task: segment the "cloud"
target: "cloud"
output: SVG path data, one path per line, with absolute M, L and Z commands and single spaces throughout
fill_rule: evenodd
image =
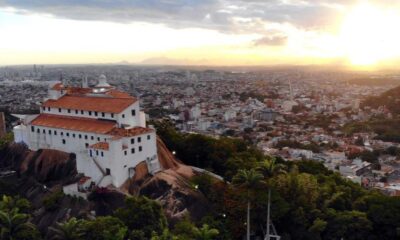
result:
M 286 36 L 266 36 L 256 40 L 253 42 L 255 46 L 281 46 L 286 44 L 288 39 L 288 37 Z
M 300 28 L 312 29 L 327 28 L 335 24 L 338 16 L 342 14 L 338 6 L 348 7 L 359 1 L 356 0 L 257 0 L 55 0 L 0 0 L 0 7 L 11 7 L 22 13 L 41 13 L 54 15 L 55 17 L 78 20 L 91 20 L 127 23 L 137 21 L 163 24 L 175 28 L 204 28 L 227 32 L 247 32 L 262 31 L 264 26 L 269 23 L 288 23 Z M 380 0 L 380 2 L 392 2 L 395 0 Z

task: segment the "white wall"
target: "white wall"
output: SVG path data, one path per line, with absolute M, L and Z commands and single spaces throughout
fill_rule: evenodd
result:
M 61 113 L 58 108 L 41 107 L 40 110 L 41 113 L 51 114 L 63 116 L 82 117 L 93 119 L 99 119 L 116 120 L 117 122 L 117 116 L 118 114 L 109 113 L 102 112 L 97 112 L 97 117 L 95 111 L 91 111 L 90 110 L 91 114 L 90 116 L 89 111 L 83 111 L 82 115 L 82 110 L 78 110 L 70 109 L 70 112 L 68 112 L 68 109 L 61 108 Z M 104 117 L 103 114 L 103 113 L 104 113 Z
M 87 176 L 91 177 L 93 181 L 97 184 L 99 180 L 103 177 L 102 173 L 89 155 L 89 148 L 84 144 L 92 145 L 99 142 L 98 137 L 101 141 L 109 142 L 109 150 L 98 150 L 98 156 L 95 149 L 92 150 L 93 156 L 105 172 L 108 167 L 111 172 L 113 184 L 118 187 L 126 181 L 129 177 L 129 168 L 134 168 L 137 164 L 150 158 L 157 158 L 156 137 L 155 132 L 127 138 L 123 138 L 118 140 L 111 140 L 111 136 L 74 131 L 65 130 L 34 126 L 34 132 L 32 132 L 31 126 L 28 126 L 27 131 L 29 134 L 29 147 L 33 150 L 37 150 L 42 148 L 49 149 L 53 149 L 76 154 L 77 160 L 77 168 L 78 172 L 83 173 Z M 150 171 L 154 172 L 159 170 L 159 164 L 152 169 L 149 168 Z M 131 139 L 134 139 L 134 144 L 131 143 Z M 132 154 L 132 148 L 136 150 Z M 158 159 L 152 162 L 158 163 Z M 40 134 L 36 133 L 39 128 Z M 123 145 L 128 148 L 123 149 Z M 141 146 L 142 151 L 138 151 Z M 62 143 L 64 138 L 65 144 Z M 60 135 L 63 131 L 63 136 Z M 69 137 L 66 136 L 69 132 Z M 75 134 L 75 139 L 72 135 Z M 100 155 L 103 151 L 103 156 Z M 51 134 L 48 133 L 50 129 Z M 56 130 L 57 135 L 54 134 Z M 87 139 L 84 138 L 86 134 Z M 93 135 L 93 141 L 91 138 Z M 139 143 L 139 138 L 141 139 Z
M 117 115 L 116 119 L 119 124 L 124 124 L 132 126 L 130 127 L 139 126 L 140 124 L 140 112 L 139 101 L 137 101 L 131 105 L 122 112 L 117 114 L 116 117 Z M 132 113 L 132 110 L 135 110 L 135 114 L 133 117 Z

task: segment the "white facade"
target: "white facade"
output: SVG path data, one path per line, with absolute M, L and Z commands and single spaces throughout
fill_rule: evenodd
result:
M 147 163 L 148 169 L 152 174 L 160 170 L 160 166 L 157 155 L 156 138 L 156 133 L 154 129 L 146 128 L 146 121 L 144 112 L 140 111 L 139 101 L 123 93 L 114 96 L 115 91 L 111 87 L 96 96 L 95 89 L 71 89 L 59 85 L 49 90 L 49 98 L 53 102 L 43 104 L 40 115 L 23 125 L 15 126 L 14 131 L 17 142 L 25 142 L 31 150 L 46 149 L 53 149 L 75 154 L 78 173 L 84 174 L 89 181 L 91 185 L 104 186 L 111 184 L 119 188 L 124 182 L 134 175 L 136 165 L 143 161 Z M 89 104 L 87 102 L 95 102 L 100 99 L 103 105 Z M 101 77 L 101 86 L 107 87 L 104 77 Z M 106 104 L 109 98 L 111 106 Z M 114 93 L 107 95 L 112 89 Z M 104 104 L 104 112 L 102 109 Z

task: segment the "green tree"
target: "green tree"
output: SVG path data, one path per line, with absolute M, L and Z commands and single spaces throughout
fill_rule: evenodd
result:
M 179 240 L 177 239 L 181 240 L 179 238 L 170 233 L 168 229 L 164 229 L 161 235 L 155 235 L 150 239 L 153 240 Z
M 215 238 L 219 233 L 220 232 L 216 229 L 210 228 L 207 224 L 203 224 L 201 228 L 196 228 L 196 226 L 193 230 L 194 234 L 196 240 L 211 240 L 215 239 Z
M 282 164 L 278 164 L 277 165 L 276 160 L 273 156 L 271 159 L 266 160 L 261 163 L 258 169 L 262 172 L 265 177 L 269 179 L 279 174 L 281 174 L 286 173 L 285 166 Z M 269 186 L 268 191 L 268 199 L 267 212 L 267 216 L 266 235 L 267 235 L 266 239 L 269 240 L 270 238 L 270 224 L 271 226 L 270 217 L 271 196 L 271 186 Z
M 323 235 L 323 239 L 333 240 L 340 239 L 356 240 L 361 239 L 368 239 L 369 234 L 372 229 L 372 223 L 367 217 L 366 213 L 361 212 L 357 211 L 347 211 L 339 212 L 331 211 L 326 229 Z
M 9 240 L 28 240 L 39 239 L 40 235 L 35 226 L 29 222 L 29 214 L 19 213 L 19 209 L 15 208 L 10 211 L 0 211 L 0 239 Z
M 104 217 L 99 217 L 94 220 L 86 221 L 82 222 L 81 226 L 83 234 L 83 239 L 98 240 L 123 240 L 125 237 L 127 232 L 127 228 L 122 221 L 117 218 L 110 216 Z
M 8 133 L 2 138 L 0 138 L 0 150 L 7 146 L 10 143 L 14 141 L 14 137 L 13 133 Z
M 149 199 L 145 197 L 139 196 L 141 197 L 130 197 L 126 198 L 125 203 L 125 207 L 117 209 L 114 215 L 118 218 L 128 227 L 129 231 L 138 230 L 143 232 L 145 237 L 149 240 L 152 236 L 153 232 L 157 234 L 162 234 L 164 230 L 167 226 L 167 221 L 163 213 L 160 205 L 155 201 Z
M 250 169 L 252 170 L 239 170 L 237 174 L 237 175 L 234 176 L 233 181 L 234 184 L 241 189 L 245 190 L 247 193 L 247 219 L 246 223 L 247 227 L 247 233 L 246 231 L 247 240 L 250 240 L 250 218 L 251 202 L 251 198 L 253 194 L 253 191 L 257 189 L 258 186 L 262 183 L 263 175 L 254 169 Z
M 5 195 L 4 194 L 2 200 L 0 203 L 0 210 L 5 211 L 10 211 L 15 208 L 19 210 L 20 213 L 28 213 L 31 207 L 31 206 L 28 200 L 24 198 L 20 198 L 19 196 L 13 197 Z
M 77 220 L 76 218 L 72 218 L 67 221 L 63 223 L 61 223 L 57 222 L 54 227 L 49 227 L 50 236 L 52 236 L 48 239 L 53 240 L 80 240 L 83 235 L 83 233 L 81 229 L 81 224 L 84 222 L 81 220 Z
M 185 216 L 183 220 L 180 221 L 174 226 L 173 233 L 177 236 L 179 240 L 190 240 L 194 239 L 194 235 L 193 230 L 195 227 L 191 221 L 190 222 L 189 216 Z

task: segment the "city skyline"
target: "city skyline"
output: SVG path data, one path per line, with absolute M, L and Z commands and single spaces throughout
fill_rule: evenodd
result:
M 327 64 L 346 66 L 357 69 L 373 69 L 381 67 L 393 67 L 395 62 L 400 56 L 400 48 L 396 46 L 400 36 L 395 27 L 400 21 L 400 3 L 391 0 L 379 1 L 317 1 L 279 0 L 267 1 L 217 0 L 197 1 L 193 0 L 167 1 L 56 1 L 12 1 L 2 0 L 0 4 L 0 31 L 2 35 L 0 50 L 0 65 L 49 64 L 111 63 L 124 62 L 135 64 L 203 65 L 227 66 L 292 64 L 301 65 Z

